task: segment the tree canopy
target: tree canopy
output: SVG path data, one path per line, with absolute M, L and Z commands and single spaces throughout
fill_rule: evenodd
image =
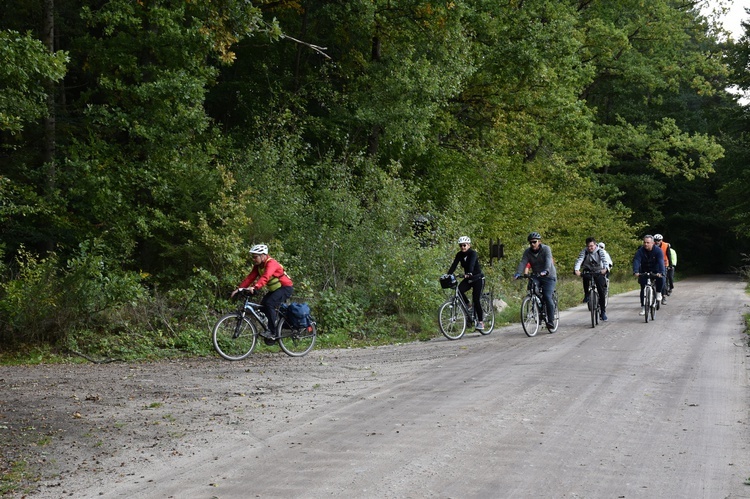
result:
M 0 23 L 0 148 L 4 165 L 0 177 L 1 337 L 58 340 L 73 330 L 111 328 L 113 323 L 134 322 L 129 328 L 171 328 L 216 306 L 248 271 L 247 247 L 265 242 L 293 276 L 298 293 L 317 300 L 333 325 L 349 314 L 379 318 L 431 313 L 433 289 L 460 235 L 470 235 L 485 259 L 490 238 L 503 240 L 508 256 L 492 270 L 498 282 L 511 273 L 530 230 L 542 232 L 562 268 L 570 267 L 588 235 L 606 241 L 608 252 L 625 267 L 644 232 L 661 232 L 680 253 L 682 268 L 694 271 L 729 271 L 749 245 L 747 110 L 726 87 L 748 88 L 748 38 L 725 40 L 695 2 L 622 0 L 349 0 L 73 1 L 0 0 L 5 13 Z M 43 299 L 58 311 L 51 323 L 29 328 L 30 316 Z M 171 311 L 165 327 L 135 320 L 161 307 Z M 713 250 L 717 237 L 733 243 Z M 52 46 L 43 42 L 54 25 Z M 53 115 L 56 127 L 43 121 Z

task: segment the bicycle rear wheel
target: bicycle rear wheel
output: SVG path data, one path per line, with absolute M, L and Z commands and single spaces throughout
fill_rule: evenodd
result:
M 257 340 L 256 327 L 247 316 L 243 318 L 240 314 L 234 312 L 226 315 L 219 319 L 212 331 L 212 338 L 215 350 L 225 359 L 233 361 L 243 359 L 250 355 L 255 348 Z
M 311 322 L 310 326 L 304 327 L 292 327 L 286 319 L 280 316 L 278 319 L 277 331 L 279 347 L 288 355 L 294 357 L 300 357 L 305 355 L 312 350 L 315 344 L 317 335 L 317 330 L 315 322 Z
M 523 300 L 521 306 L 521 322 L 525 333 L 528 337 L 532 337 L 536 335 L 539 329 L 540 323 L 540 317 L 537 302 L 538 298 L 527 296 Z
M 456 340 L 461 338 L 465 332 L 467 324 L 467 318 L 460 306 L 451 298 L 441 306 L 438 313 L 439 327 L 443 335 L 450 340 Z
M 552 299 L 555 309 L 554 317 L 551 323 L 553 327 L 551 328 L 547 326 L 549 333 L 554 333 L 558 330 L 560 313 L 559 314 L 558 297 L 556 289 L 553 294 Z
M 495 311 L 493 303 L 493 296 L 491 292 L 489 293 L 483 293 L 480 299 L 483 313 L 484 329 L 477 329 L 483 335 L 488 335 L 493 331 L 495 320 Z
M 605 293 L 604 300 L 605 307 L 607 307 L 609 304 L 609 279 L 607 279 L 606 282 L 606 284 L 604 288 Z

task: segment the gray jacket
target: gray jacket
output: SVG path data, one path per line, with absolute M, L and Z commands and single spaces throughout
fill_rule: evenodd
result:
M 598 248 L 592 252 L 588 252 L 588 248 L 584 248 L 580 253 L 574 265 L 574 271 L 579 271 L 582 269 L 594 272 L 599 272 L 604 269 L 608 269 L 608 260 L 602 249 Z
M 550 278 L 555 279 L 557 276 L 551 249 L 550 247 L 544 244 L 540 244 L 539 252 L 535 253 L 528 247 L 524 252 L 521 260 L 517 268 L 516 273 L 520 275 L 524 273 L 527 263 L 530 263 L 532 272 L 539 274 L 544 271 L 548 272 Z

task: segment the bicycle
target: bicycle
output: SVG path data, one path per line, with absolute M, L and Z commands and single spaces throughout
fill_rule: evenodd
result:
M 667 296 L 671 296 L 672 292 L 674 288 L 674 278 L 675 266 L 668 266 L 666 270 L 667 270 L 666 279 L 666 284 L 663 290 L 663 295 Z
M 638 273 L 637 276 L 646 276 L 646 283 L 644 289 L 644 299 L 643 303 L 646 308 L 644 316 L 647 324 L 649 321 L 649 316 L 652 321 L 655 319 L 655 312 L 660 309 L 660 304 L 656 298 L 657 294 L 656 287 L 656 283 L 655 279 L 662 277 L 662 274 L 647 272 L 645 273 Z
M 592 328 L 595 328 L 599 321 L 601 313 L 601 305 L 600 298 L 594 277 L 599 273 L 588 270 L 581 270 L 581 276 L 590 276 L 586 292 L 586 296 L 588 297 L 588 308 L 591 314 L 591 320 Z M 605 293 L 604 300 L 607 300 L 608 290 Z M 606 307 L 606 301 L 604 301 Z
M 310 319 L 309 324 L 299 326 L 293 324 L 290 318 L 279 312 L 277 321 L 275 338 L 264 337 L 262 333 L 268 334 L 268 322 L 261 305 L 250 300 L 251 293 L 241 289 L 240 293 L 243 298 L 235 312 L 228 313 L 219 319 L 212 330 L 212 337 L 214 348 L 220 356 L 227 360 L 241 360 L 249 356 L 257 346 L 258 336 L 263 336 L 264 342 L 270 346 L 277 342 L 280 348 L 288 355 L 294 357 L 300 357 L 305 355 L 314 348 L 317 336 L 317 323 Z
M 557 291 L 554 291 L 552 298 L 555 308 L 555 314 L 551 323 L 553 327 L 549 328 L 546 318 L 546 306 L 545 302 L 542 298 L 542 290 L 536 278 L 541 277 L 537 274 L 524 274 L 519 277 L 529 279 L 527 287 L 527 294 L 524 298 L 521 305 L 521 320 L 524 331 L 528 337 L 532 337 L 536 335 L 539 329 L 541 321 L 544 320 L 545 324 L 550 334 L 556 332 L 559 326 L 559 311 Z
M 465 334 L 467 322 L 479 323 L 475 312 L 467 304 L 462 294 L 458 289 L 458 283 L 455 275 L 444 274 L 440 279 L 441 287 L 454 290 L 451 295 L 440 307 L 438 313 L 438 322 L 442 335 L 451 340 L 458 340 Z M 480 295 L 480 302 L 484 317 L 484 329 L 475 328 L 483 335 L 488 335 L 493 331 L 495 320 L 495 312 L 493 304 L 493 294 L 491 290 Z

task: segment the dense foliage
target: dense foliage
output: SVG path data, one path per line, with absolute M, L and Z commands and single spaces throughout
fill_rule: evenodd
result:
M 126 342 L 129 335 L 148 333 L 172 348 L 187 336 L 203 334 L 233 288 L 249 269 L 248 246 L 263 241 L 293 277 L 297 294 L 312 302 L 323 332 L 364 336 L 430 328 L 438 300 L 437 277 L 448 268 L 458 235 L 471 235 L 497 291 L 516 289 L 508 281 L 530 230 L 542 232 L 565 275 L 590 234 L 603 240 L 623 274 L 643 232 L 662 232 L 680 253 L 680 270 L 729 271 L 748 247 L 748 114 L 726 87 L 750 88 L 748 39 L 728 40 L 700 11 L 701 4 L 671 0 L 451 0 L 280 0 L 141 1 L 0 0 L 4 14 L 0 24 L 0 153 L 4 165 L 0 178 L 0 340 L 9 343 L 48 342 L 65 345 L 91 334 Z M 488 268 L 489 242 L 500 238 L 508 255 Z

